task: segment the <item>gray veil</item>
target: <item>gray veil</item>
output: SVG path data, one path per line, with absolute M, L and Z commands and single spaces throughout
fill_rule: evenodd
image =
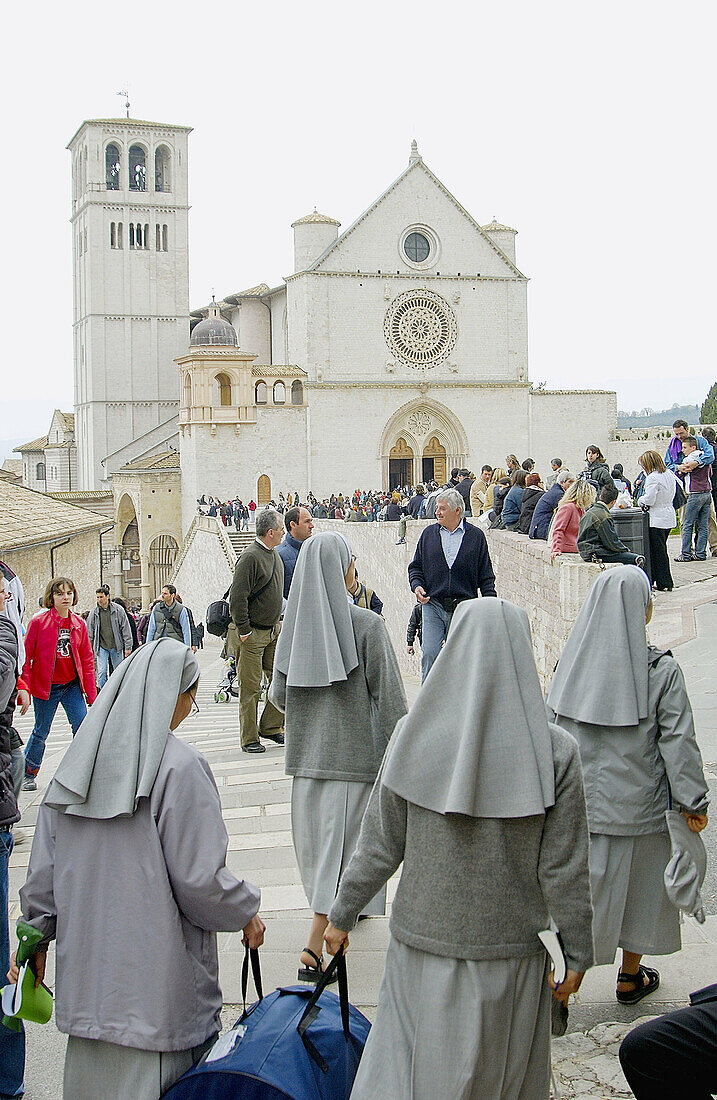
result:
M 336 682 L 345 681 L 359 662 L 345 581 L 351 558 L 350 548 L 344 536 L 334 532 L 322 532 L 311 537 L 304 542 L 297 560 L 275 654 L 274 668 L 286 675 L 287 686 L 304 687 L 325 687 Z
M 158 773 L 178 695 L 188 690 L 199 678 L 199 665 L 190 648 L 173 639 L 161 639 L 142 646 L 121 663 L 101 690 L 60 763 L 45 796 L 45 804 L 58 811 L 94 819 L 106 819 L 134 815 L 140 798 L 150 794 Z
M 474 817 L 515 818 L 541 814 L 555 803 L 554 765 L 551 736 L 534 660 L 528 619 L 526 613 L 503 599 L 471 599 L 460 604 L 453 617 L 446 642 L 408 715 L 398 722 L 387 752 L 382 783 L 407 801 L 442 814 L 455 813 Z
M 570 633 L 547 696 L 547 704 L 558 715 L 588 724 L 613 727 L 636 726 L 648 714 L 648 660 L 645 616 L 651 597 L 650 584 L 644 571 L 636 566 L 620 565 L 603 572 L 594 583 Z

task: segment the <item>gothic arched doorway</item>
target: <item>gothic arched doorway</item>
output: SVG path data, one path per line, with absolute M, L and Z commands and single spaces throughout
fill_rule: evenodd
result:
M 389 488 L 392 490 L 400 486 L 409 486 L 413 484 L 413 466 L 414 452 L 401 435 L 389 452 Z
M 158 597 L 164 585 L 169 582 L 179 548 L 175 539 L 169 535 L 162 535 L 154 538 L 149 551 L 149 562 L 151 573 L 152 590 L 151 595 L 153 599 Z
M 258 478 L 257 487 L 257 505 L 265 505 L 269 503 L 271 499 L 271 482 L 269 476 L 264 474 Z
M 422 477 L 424 482 L 434 480 L 440 485 L 446 484 L 447 472 L 446 449 L 441 444 L 436 436 L 432 436 L 424 448 L 422 460 Z

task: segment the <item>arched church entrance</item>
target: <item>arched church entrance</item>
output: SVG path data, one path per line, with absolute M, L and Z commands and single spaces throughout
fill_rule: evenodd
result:
M 413 468 L 414 452 L 401 435 L 389 454 L 389 488 L 392 490 L 400 486 L 409 486 L 413 484 Z
M 257 504 L 261 506 L 269 503 L 271 499 L 271 482 L 268 475 L 262 475 L 258 478 L 257 487 Z
M 429 397 L 422 396 L 401 406 L 389 419 L 380 437 L 378 455 L 381 465 L 381 480 L 384 490 L 392 489 L 399 484 L 414 485 L 431 479 L 445 485 L 448 470 L 455 466 L 460 468 L 469 465 L 469 449 L 467 435 L 457 415 L 445 405 Z
M 424 448 L 422 459 L 422 479 L 424 483 L 434 480 L 440 485 L 446 484 L 447 478 L 447 460 L 445 447 L 441 444 L 436 436 L 432 436 Z
M 122 533 L 119 539 L 119 558 L 121 574 L 121 593 L 128 601 L 141 602 L 141 569 L 140 540 L 137 516 L 134 503 L 129 494 L 124 493 L 118 505 L 115 531 Z

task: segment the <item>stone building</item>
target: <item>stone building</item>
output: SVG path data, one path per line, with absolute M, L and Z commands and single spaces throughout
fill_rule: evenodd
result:
M 515 230 L 496 221 L 481 226 L 427 167 L 413 142 L 408 167 L 342 235 L 337 220 L 315 212 L 294 222 L 294 272 L 277 288 L 261 284 L 194 312 L 191 347 L 176 360 L 180 369 L 180 427 L 184 530 L 202 492 L 265 501 L 283 491 L 313 492 L 320 497 L 359 486 L 381 488 L 447 478 L 452 467 L 502 463 L 508 451 L 531 456 L 544 471 L 554 453 L 577 465 L 589 441 L 605 446 L 616 423 L 616 394 L 605 391 L 533 389 L 528 377 L 527 279 L 516 264 Z
M 138 459 L 122 467 L 112 478 L 115 519 L 115 552 L 110 565 L 114 593 L 146 608 L 160 594 L 162 586 L 170 579 L 182 539 L 181 518 L 179 454 L 169 451 L 144 459 Z
M 186 349 L 189 330 L 188 265 L 188 127 L 124 119 L 85 120 L 68 145 L 72 159 L 72 231 L 74 307 L 74 368 L 80 489 L 107 489 L 109 476 L 127 463 L 158 451 L 177 441 L 178 382 L 173 359 Z
M 102 547 L 102 533 L 112 529 L 112 520 L 89 510 L 58 501 L 41 493 L 0 479 L 0 556 L 19 576 L 25 588 L 28 618 L 38 607 L 38 600 L 52 576 L 67 575 L 75 582 L 80 599 L 78 610 L 89 610 L 95 603 L 95 588 L 105 580 Z
M 22 456 L 22 483 L 28 488 L 43 492 L 71 492 L 78 489 L 77 461 L 77 450 L 75 438 L 75 418 L 73 413 L 65 413 L 58 409 L 54 411 L 47 435 L 17 447 L 13 450 Z

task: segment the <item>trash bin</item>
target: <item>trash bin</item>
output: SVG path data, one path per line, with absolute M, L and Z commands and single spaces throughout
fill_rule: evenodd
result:
M 618 536 L 631 553 L 645 557 L 645 569 L 652 582 L 652 575 L 649 536 L 649 514 L 640 508 L 632 508 L 624 509 L 612 508 L 611 514 Z

